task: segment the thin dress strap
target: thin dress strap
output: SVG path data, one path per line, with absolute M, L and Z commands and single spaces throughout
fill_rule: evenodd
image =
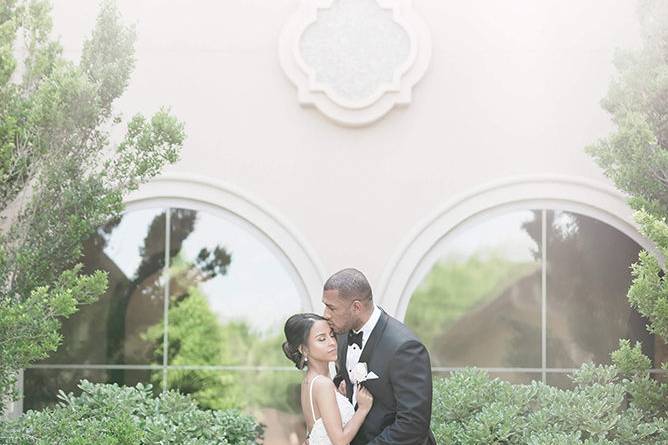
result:
M 310 384 L 309 392 L 309 396 L 312 414 L 313 420 L 315 424 L 316 421 L 314 409 L 313 400 L 312 396 L 313 384 L 318 377 L 320 377 L 320 375 L 316 375 L 312 380 Z

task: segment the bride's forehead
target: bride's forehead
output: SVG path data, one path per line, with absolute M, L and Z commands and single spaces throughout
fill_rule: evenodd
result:
M 319 320 L 314 322 L 311 329 L 311 335 L 313 336 L 317 336 L 323 334 L 328 334 L 331 330 L 331 328 L 327 322 L 327 321 L 323 320 Z

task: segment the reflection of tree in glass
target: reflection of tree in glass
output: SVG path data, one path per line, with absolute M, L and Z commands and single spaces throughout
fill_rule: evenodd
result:
M 83 245 L 83 254 L 84 274 L 100 269 L 105 270 L 109 278 L 109 284 L 106 292 L 96 303 L 84 306 L 71 317 L 62 321 L 62 330 L 63 342 L 56 352 L 50 355 L 43 363 L 62 363 L 71 364 L 84 363 L 103 364 L 107 363 L 120 364 L 124 359 L 122 339 L 125 335 L 125 318 L 116 324 L 110 323 L 108 319 L 118 320 L 117 313 L 125 308 L 135 288 L 131 279 L 125 275 L 120 265 L 104 252 L 125 216 L 121 216 L 110 221 L 98 229 Z M 27 403 L 38 408 L 56 402 L 57 391 L 61 388 L 71 388 L 76 391 L 78 380 L 70 381 L 74 374 L 66 372 L 59 372 L 55 375 L 47 369 L 34 369 L 30 371 L 32 384 L 26 386 L 24 392 Z M 142 379 L 140 370 L 129 377 L 121 370 L 104 371 L 104 381 L 131 385 Z M 149 318 L 154 311 L 144 311 Z
M 630 338 L 633 342 L 642 340 L 646 348 L 651 348 L 649 337 L 644 327 L 646 322 L 635 311 L 631 310 L 625 297 L 630 283 L 630 265 L 637 260 L 639 247 L 635 242 L 607 224 L 579 214 L 563 212 L 547 211 L 547 262 L 548 336 L 549 340 L 548 359 L 549 366 L 560 367 L 578 366 L 583 362 L 592 360 L 597 363 L 609 363 L 609 354 L 617 348 L 619 338 Z M 652 351 L 643 351 L 652 355 Z
M 619 338 L 630 338 L 634 341 L 643 341 L 644 348 L 651 348 L 651 342 L 647 342 L 648 336 L 644 329 L 645 321 L 634 311 L 630 310 L 625 295 L 630 283 L 630 266 L 637 258 L 639 247 L 635 242 L 607 224 L 576 213 L 556 211 L 547 211 L 546 225 L 548 338 L 548 367 L 575 367 L 586 361 L 609 363 L 609 353 L 617 347 Z M 542 257 L 541 229 L 542 219 L 539 211 L 535 211 L 536 216 L 533 221 L 525 223 L 523 227 L 540 248 L 533 253 L 538 258 Z
M 129 222 L 147 228 L 142 244 L 138 247 L 139 263 L 131 277 L 125 274 L 117 257 L 107 255 L 107 251 L 125 215 L 104 225 L 84 245 L 85 270 L 105 269 L 109 275 L 109 291 L 96 303 L 85 307 L 63 324 L 64 345 L 48 360 L 54 363 L 92 363 L 101 364 L 151 363 L 162 364 L 162 324 L 164 285 L 165 238 L 166 212 L 145 218 L 138 211 Z M 184 260 L 183 245 L 196 229 L 197 211 L 183 209 L 170 209 L 170 263 L 169 354 L 170 364 L 199 365 L 286 365 L 281 349 L 282 336 L 277 332 L 255 333 L 244 321 L 233 321 L 222 325 L 209 306 L 210 298 L 220 297 L 203 295 L 199 285 L 227 273 L 233 257 L 220 245 L 203 247 L 195 252 L 191 262 Z M 219 407 L 238 405 L 271 406 L 281 410 L 296 411 L 299 402 L 287 395 L 294 379 L 293 373 L 277 372 L 246 373 L 230 372 L 223 379 L 218 371 L 169 371 L 169 386 L 194 395 L 204 407 Z M 53 396 L 60 387 L 68 387 L 68 382 L 57 380 L 45 370 L 34 369 L 31 379 L 46 383 L 25 388 L 27 397 L 32 400 L 55 401 Z M 162 387 L 162 372 L 135 370 L 111 369 L 106 371 L 108 381 L 125 385 L 153 379 L 158 392 Z M 148 329 L 151 335 L 143 337 Z
M 69 369 L 27 369 L 24 373 L 24 386 L 25 390 L 23 404 L 24 413 L 30 410 L 41 410 L 54 405 L 58 402 L 57 395 L 58 391 L 61 390 L 66 393 L 79 393 L 78 385 L 81 379 L 85 379 L 94 382 L 109 382 L 108 370 L 90 369 L 81 369 L 77 370 Z
M 222 324 L 208 302 L 220 295 L 204 295 L 201 285 L 207 281 L 226 274 L 233 258 L 220 246 L 201 248 L 192 260 L 187 260 L 181 242 L 170 250 L 171 257 L 170 272 L 170 296 L 168 316 L 168 354 L 169 364 L 175 366 L 186 365 L 213 366 L 217 365 L 254 366 L 285 365 L 285 360 L 281 350 L 282 334 L 273 332 L 255 332 L 244 320 L 235 320 Z M 294 411 L 299 404 L 287 395 L 293 379 L 283 373 L 231 371 L 225 372 L 197 369 L 172 369 L 168 371 L 167 386 L 192 395 L 203 408 L 220 409 L 232 406 L 245 407 L 270 406 L 282 410 Z M 161 364 L 163 360 L 163 322 L 159 321 L 146 331 L 144 338 L 150 342 L 154 360 Z M 186 221 L 196 217 L 197 212 L 184 209 L 172 209 L 172 220 Z M 150 378 L 157 384 L 162 384 L 162 371 L 155 371 Z
M 190 365 L 207 366 L 225 365 L 230 366 L 258 366 L 272 364 L 280 357 L 282 335 L 263 335 L 253 331 L 245 321 L 232 321 L 222 325 L 210 307 L 206 297 L 196 285 L 185 286 L 192 281 L 185 281 L 176 285 L 183 291 L 173 297 L 169 311 L 168 350 L 170 366 Z M 167 381 L 168 388 L 192 395 L 202 408 L 221 409 L 232 407 L 273 407 L 280 410 L 295 411 L 295 403 L 288 393 L 292 386 L 292 376 L 285 373 L 210 370 L 204 369 L 169 369 Z M 154 353 L 156 360 L 162 362 L 163 352 L 163 324 L 159 323 L 148 329 L 145 338 L 154 344 Z M 170 270 L 183 279 L 192 275 L 181 271 L 193 267 L 178 257 Z M 152 372 L 151 381 L 159 386 L 162 382 L 162 370 Z
M 529 248 L 535 260 L 523 270 L 520 263 L 512 263 L 500 255 L 493 261 L 481 261 L 492 256 L 479 253 L 463 263 L 447 260 L 437 263 L 413 296 L 405 320 L 429 346 L 435 364 L 445 366 L 497 366 L 530 367 L 540 366 L 540 314 L 542 242 L 543 219 L 541 210 L 533 210 L 533 217 L 520 226 L 534 241 Z M 629 308 L 625 296 L 630 280 L 629 266 L 637 259 L 639 247 L 634 241 L 607 224 L 582 215 L 566 212 L 546 211 L 546 230 L 548 342 L 547 347 L 548 366 L 570 368 L 588 360 L 601 363 L 609 362 L 609 355 L 617 346 L 619 337 L 642 342 L 645 353 L 651 356 L 654 343 L 644 329 L 646 321 Z M 517 316 L 523 310 L 527 316 Z
M 83 307 L 79 313 L 64 322 L 63 329 L 64 342 L 60 349 L 51 357 L 51 361 L 58 363 L 108 363 L 112 364 L 147 363 L 150 359 L 150 350 L 139 338 L 139 334 L 162 317 L 163 285 L 160 281 L 165 261 L 165 236 L 166 212 L 161 212 L 150 220 L 143 243 L 138 249 L 141 261 L 131 277 L 126 276 L 116 258 L 109 257 L 105 252 L 124 216 L 111 221 L 98 229 L 97 233 L 84 243 L 84 271 L 103 269 L 109 273 L 109 287 L 105 295 L 95 304 Z M 180 251 L 182 243 L 193 232 L 196 219 L 196 212 L 172 210 L 170 233 L 171 250 L 173 254 Z M 208 277 L 223 273 L 230 259 L 226 251 L 218 245 L 210 249 L 203 249 L 199 252 L 196 272 Z M 113 380 L 123 384 L 123 370 L 113 370 Z
M 497 308 L 490 306 L 504 291 L 534 271 L 537 266 L 533 263 L 509 261 L 502 253 L 491 250 L 487 252 L 479 252 L 462 261 L 446 259 L 436 263 L 423 282 L 413 295 L 405 318 L 406 322 L 426 344 L 432 355 L 432 361 L 435 366 L 458 366 L 468 361 L 470 354 L 479 355 L 483 354 L 480 348 L 493 347 L 492 343 L 488 341 L 490 322 L 486 321 L 488 314 L 494 316 L 498 314 Z
M 171 365 L 219 365 L 227 348 L 230 344 L 214 313 L 210 310 L 207 300 L 196 287 L 189 287 L 185 295 L 169 308 L 169 327 L 168 352 Z M 241 406 L 243 401 L 237 374 L 222 375 L 216 371 L 183 369 L 168 371 L 167 382 L 168 389 L 176 389 L 183 393 L 193 395 L 201 407 L 212 409 L 222 409 Z M 163 323 L 158 323 L 147 330 L 145 338 L 153 344 L 156 361 L 163 362 Z M 151 382 L 160 387 L 163 382 L 162 369 L 152 372 Z

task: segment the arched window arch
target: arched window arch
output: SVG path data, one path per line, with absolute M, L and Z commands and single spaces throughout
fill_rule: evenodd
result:
M 521 382 L 540 380 L 555 384 L 567 384 L 565 375 L 586 362 L 609 363 L 609 354 L 616 349 L 620 337 L 642 342 L 645 354 L 657 359 L 666 346 L 645 329 L 647 321 L 629 306 L 626 295 L 631 280 L 630 265 L 636 261 L 641 247 L 617 229 L 597 219 L 575 212 L 544 208 L 540 209 L 515 210 L 464 226 L 450 234 L 439 247 L 439 257 L 414 293 L 407 309 L 405 321 L 427 343 L 435 370 L 444 371 L 469 366 L 486 368 L 502 377 Z
M 438 373 L 469 366 L 482 367 L 499 376 L 518 382 L 540 380 L 560 385 L 569 383 L 566 374 L 587 361 L 606 363 L 621 337 L 641 341 L 645 352 L 654 358 L 657 365 L 667 350 L 663 343 L 646 332 L 644 320 L 630 308 L 626 296 L 630 280 L 630 268 L 641 248 L 650 248 L 628 220 L 630 212 L 618 204 L 624 200 L 611 191 L 572 181 L 542 179 L 507 183 L 483 189 L 453 203 L 418 231 L 395 266 L 395 271 L 407 278 L 401 291 L 386 279 L 384 302 L 425 340 L 431 352 L 434 370 Z

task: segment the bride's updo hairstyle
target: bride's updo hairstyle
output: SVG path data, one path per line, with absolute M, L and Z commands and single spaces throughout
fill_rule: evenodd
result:
M 284 328 L 285 337 L 287 341 L 283 342 L 282 347 L 283 351 L 288 359 L 294 363 L 299 370 L 303 369 L 306 363 L 305 358 L 298 348 L 306 344 L 308 336 L 313 325 L 317 321 L 326 319 L 321 316 L 313 313 L 302 313 L 291 316 L 286 322 Z

